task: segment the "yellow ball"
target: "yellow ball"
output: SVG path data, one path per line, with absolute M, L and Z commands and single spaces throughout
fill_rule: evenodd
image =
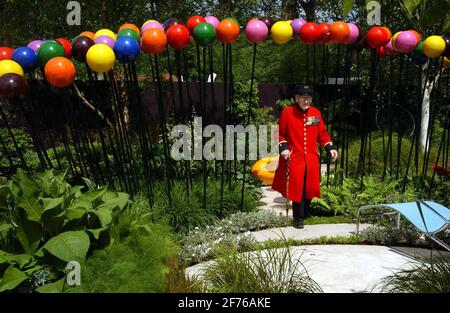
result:
M 108 46 L 104 44 L 96 44 L 89 49 L 86 56 L 86 60 L 89 67 L 94 71 L 100 73 L 108 72 L 113 68 L 115 61 L 115 55 L 113 50 Z
M 445 40 L 440 36 L 429 36 L 424 42 L 423 50 L 425 55 L 431 58 L 439 57 L 440 56 L 444 53 L 446 46 Z
M 117 35 L 112 31 L 108 29 L 100 29 L 102 30 L 98 30 L 95 34 L 95 39 L 96 39 L 101 36 L 108 36 L 115 40 L 117 40 Z
M 4 61 L 0 61 L 0 76 L 2 76 L 6 74 L 10 74 L 12 73 L 17 74 L 23 77 L 24 77 L 24 72 L 22 68 L 19 64 L 14 61 L 10 60 L 2 60 Z
M 278 44 L 285 44 L 289 42 L 293 37 L 293 30 L 289 23 L 285 21 L 278 21 L 272 26 L 271 31 L 271 37 L 273 41 L 274 42 Z
M 445 69 L 449 69 L 450 67 L 450 59 L 446 57 L 445 56 L 443 62 L 443 66 Z

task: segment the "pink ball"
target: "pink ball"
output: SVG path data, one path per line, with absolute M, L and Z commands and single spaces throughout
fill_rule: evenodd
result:
M 259 20 L 255 19 L 250 20 L 247 25 L 245 30 L 245 34 L 248 40 L 254 44 L 258 44 L 262 42 L 267 38 L 269 31 L 267 25 L 263 22 Z
M 161 30 L 164 31 L 165 31 L 163 25 L 158 22 L 148 22 L 143 26 L 141 30 L 142 34 L 144 34 L 147 30 L 156 28 Z
M 384 46 L 384 50 L 386 55 L 391 56 L 395 54 L 396 52 L 396 51 L 393 46 L 392 43 L 392 38 L 389 42 L 389 43 Z
M 214 16 L 206 16 L 205 18 L 206 22 L 214 26 L 215 29 L 217 29 L 217 28 L 220 23 L 219 19 Z
M 356 25 L 352 23 L 347 23 L 350 29 L 350 33 L 349 36 L 345 42 L 345 44 L 353 44 L 358 41 L 360 35 L 360 31 L 357 25 Z
M 407 31 L 402 31 L 397 37 L 395 41 L 395 46 L 398 51 L 404 53 L 409 53 L 413 52 L 416 48 L 418 44 L 417 41 L 417 37 L 413 32 Z
M 104 44 L 108 46 L 113 49 L 115 44 L 115 40 L 109 36 L 103 35 L 104 36 L 100 36 L 95 39 L 95 43 L 98 44 Z
M 300 34 L 300 30 L 306 23 L 306 21 L 302 18 L 298 18 L 293 20 L 292 19 L 291 26 L 293 30 L 295 36 Z
M 31 49 L 37 53 L 38 50 L 41 45 L 42 45 L 43 41 L 41 40 L 35 40 L 31 42 L 26 46 Z

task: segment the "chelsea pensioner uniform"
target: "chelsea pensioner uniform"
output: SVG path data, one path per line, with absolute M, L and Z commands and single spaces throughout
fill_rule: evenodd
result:
M 318 148 L 318 143 L 328 151 L 333 148 L 331 138 L 328 133 L 320 112 L 317 108 L 311 106 L 305 111 L 299 108 L 296 103 L 282 111 L 279 122 L 279 134 L 280 152 L 287 148 L 292 152 L 290 156 L 289 165 L 289 180 L 288 189 L 286 192 L 286 170 L 287 162 L 281 156 L 275 175 L 272 188 L 294 202 L 301 202 L 304 193 L 306 199 L 312 199 L 316 197 L 320 197 L 320 176 L 319 162 L 320 154 Z

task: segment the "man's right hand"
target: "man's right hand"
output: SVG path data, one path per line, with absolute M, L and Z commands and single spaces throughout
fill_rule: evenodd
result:
M 284 151 L 280 153 L 281 157 L 286 160 L 290 159 L 291 151 L 287 150 L 284 150 Z

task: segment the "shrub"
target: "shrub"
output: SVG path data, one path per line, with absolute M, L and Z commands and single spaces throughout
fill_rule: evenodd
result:
M 413 246 L 419 237 L 419 233 L 417 231 L 412 225 L 408 224 L 403 224 L 399 229 L 391 225 L 380 225 L 370 226 L 361 233 L 361 235 L 365 241 L 374 244 L 379 244 L 389 246 L 397 245 L 400 243 L 406 243 Z

